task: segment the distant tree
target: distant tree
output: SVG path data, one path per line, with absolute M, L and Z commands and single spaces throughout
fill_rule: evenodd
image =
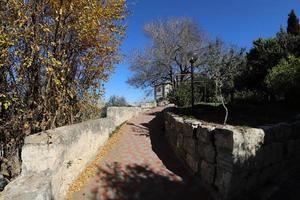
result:
M 289 34 L 285 31 L 282 28 L 276 35 L 276 37 L 275 37 L 277 41 L 280 46 L 281 50 L 285 52 L 285 53 L 281 55 L 285 56 L 282 58 L 287 58 L 288 55 L 294 55 L 299 58 L 300 54 L 300 35 L 295 35 Z
M 166 82 L 174 84 L 175 83 L 174 74 L 180 74 L 178 81 L 182 81 L 190 76 L 187 76 L 190 70 L 190 65 L 188 56 L 190 51 L 197 53 L 199 56 L 198 63 L 195 63 L 195 66 L 200 64 L 203 52 L 203 48 L 207 41 L 204 33 L 199 26 L 199 25 L 187 18 L 173 18 L 165 21 L 156 21 L 146 24 L 144 28 L 145 33 L 151 41 L 150 46 L 146 47 L 143 52 L 135 52 L 135 54 L 131 55 L 131 60 L 130 69 L 133 73 L 133 77 L 129 78 L 128 83 L 136 87 L 144 88 Z
M 259 92 L 266 97 L 270 97 L 269 89 L 266 85 L 265 79 L 269 71 L 279 63 L 283 59 L 287 59 L 289 55 L 293 55 L 299 58 L 300 54 L 300 35 L 295 35 L 289 34 L 282 29 L 276 34 L 275 37 L 267 39 L 259 39 L 253 42 L 253 46 L 247 54 L 247 61 L 246 68 L 243 74 L 243 79 L 241 80 L 239 85 L 240 89 L 246 89 L 255 90 Z
M 299 20 L 294 11 L 293 9 L 288 16 L 289 16 L 288 18 L 288 22 L 287 31 L 289 34 L 296 35 L 300 35 L 300 27 Z
M 288 53 L 285 47 L 279 43 L 277 38 L 263 39 L 261 38 L 253 42 L 253 46 L 251 50 L 247 54 L 247 65 L 246 69 L 243 74 L 244 78 L 244 84 L 246 88 L 263 92 L 266 92 L 266 87 L 264 81 L 266 76 L 271 68 L 278 64 L 281 59 L 287 57 Z
M 126 100 L 125 97 L 113 95 L 113 96 L 110 97 L 106 105 L 109 107 L 114 106 L 118 107 L 127 106 L 129 105 Z
M 287 31 L 282 29 L 277 33 L 275 37 L 270 38 L 266 39 L 259 39 L 254 41 L 252 47 L 247 55 L 247 66 L 242 75 L 243 79 L 239 83 L 239 89 L 249 89 L 258 92 L 266 100 L 271 101 L 275 100 L 274 94 L 279 94 L 275 90 L 276 85 L 280 85 L 275 79 L 280 77 L 274 74 L 281 74 L 277 70 L 281 69 L 282 71 L 284 65 L 284 69 L 288 72 L 287 67 L 292 65 L 284 64 L 284 61 L 288 62 L 290 54 L 291 55 L 296 57 L 300 57 L 300 29 L 299 20 L 293 9 L 289 15 L 288 22 Z M 273 71 L 270 75 L 269 71 Z M 280 64 L 281 68 L 277 66 Z
M 279 64 L 275 66 L 275 67 L 271 69 L 265 80 L 267 87 L 277 95 L 281 96 L 282 95 L 284 96 L 286 100 L 295 100 L 295 99 L 300 97 L 300 96 L 297 91 L 300 91 L 300 59 L 293 56 L 290 56 L 286 59 L 284 59 L 280 60 Z

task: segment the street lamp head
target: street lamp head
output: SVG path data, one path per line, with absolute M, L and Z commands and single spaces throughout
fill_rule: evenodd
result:
M 189 60 L 189 61 L 192 65 L 193 64 L 197 61 L 198 57 L 197 53 L 193 52 L 191 52 L 188 54 Z

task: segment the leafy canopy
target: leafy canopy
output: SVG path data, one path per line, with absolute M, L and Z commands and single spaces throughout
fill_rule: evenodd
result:
M 300 59 L 293 56 L 290 56 L 286 59 L 282 59 L 279 63 L 278 65 L 271 69 L 269 74 L 267 76 L 265 81 L 267 86 L 272 90 L 278 94 L 289 94 L 294 92 L 292 91 L 299 91 L 300 87 Z
M 12 138 L 18 139 L 18 135 L 28 134 L 98 116 L 97 100 L 103 92 L 102 82 L 107 80 L 113 69 L 114 64 L 119 63 L 120 57 L 118 52 L 125 30 L 123 20 L 127 17 L 126 0 L 112 0 L 108 1 L 90 0 L 0 0 L 0 7 L 0 125 L 1 141 L 5 143 Z

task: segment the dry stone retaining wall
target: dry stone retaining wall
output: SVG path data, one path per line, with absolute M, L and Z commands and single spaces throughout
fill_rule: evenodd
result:
M 269 184 L 279 184 L 292 177 L 293 171 L 300 168 L 300 121 L 294 122 L 289 124 L 283 123 L 255 128 L 250 128 L 230 126 L 225 126 L 209 124 L 201 124 L 201 121 L 186 119 L 165 110 L 165 123 L 166 137 L 173 149 L 176 155 L 185 163 L 188 168 L 212 193 L 216 199 L 246 199 L 245 193 L 251 199 L 251 192 L 256 191 L 252 194 L 259 194 L 258 190 Z
M 107 111 L 107 118 L 102 118 L 88 121 L 77 124 L 62 127 L 32 135 L 25 138 L 25 143 L 22 149 L 22 171 L 20 176 L 9 184 L 2 193 L 0 197 L 1 200 L 59 200 L 63 199 L 67 191 L 68 187 L 84 169 L 87 164 L 91 161 L 108 138 L 109 134 L 113 132 L 115 128 L 127 120 L 140 113 L 143 109 L 136 107 L 110 107 Z

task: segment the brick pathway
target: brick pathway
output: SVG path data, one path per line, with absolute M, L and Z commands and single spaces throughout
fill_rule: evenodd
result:
M 163 122 L 160 112 L 163 108 L 156 108 L 151 111 L 141 115 L 131 120 L 127 124 L 123 129 L 123 133 L 119 141 L 114 148 L 99 164 L 101 168 L 96 176 L 92 178 L 85 188 L 73 195 L 74 200 L 92 199 L 111 200 L 158 200 L 173 199 L 205 200 L 210 199 L 204 189 L 200 188 L 185 171 L 184 168 L 175 157 L 164 138 L 163 133 Z

